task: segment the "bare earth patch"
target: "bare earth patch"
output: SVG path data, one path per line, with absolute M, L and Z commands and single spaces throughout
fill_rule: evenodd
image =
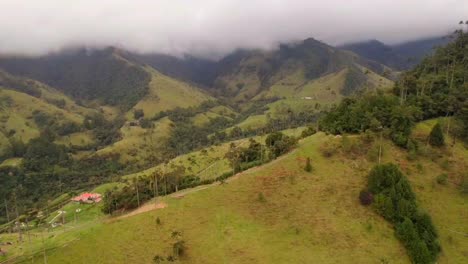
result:
M 167 204 L 163 202 L 157 202 L 155 203 L 151 202 L 146 204 L 126 214 L 120 216 L 113 219 L 111 220 L 118 220 L 122 219 L 136 215 L 150 211 L 154 210 L 163 209 L 167 207 Z

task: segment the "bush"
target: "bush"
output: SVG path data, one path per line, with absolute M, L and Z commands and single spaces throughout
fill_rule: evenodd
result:
M 439 174 L 441 175 L 437 176 L 436 180 L 438 184 L 442 185 L 446 185 L 447 181 L 448 175 L 444 173 L 445 174 Z
M 338 146 L 333 142 L 330 140 L 328 140 L 328 141 L 321 145 L 320 148 L 321 155 L 327 158 L 329 158 L 336 154 L 338 150 Z
M 386 219 L 394 224 L 397 238 L 401 240 L 403 244 L 406 248 L 410 257 L 414 263 L 433 263 L 437 258 L 438 253 L 441 251 L 437 238 L 437 234 L 435 228 L 432 223 L 430 216 L 419 211 L 415 196 L 408 181 L 396 165 L 392 164 L 376 165 L 371 171 L 368 180 L 368 189 L 375 197 L 374 204 L 374 208 Z
M 313 170 L 310 160 L 309 156 L 306 161 L 306 164 L 304 170 L 307 172 L 312 172 L 312 168 Z
M 305 138 L 309 136 L 313 135 L 317 132 L 315 128 L 310 126 L 308 127 L 303 132 L 302 130 L 301 137 L 301 138 Z
M 133 115 L 134 113 L 134 118 L 138 120 L 139 119 L 143 117 L 144 117 L 144 111 L 141 109 L 135 109 Z
M 437 147 L 441 147 L 445 145 L 445 141 L 441 126 L 438 122 L 432 129 L 429 135 L 428 141 L 431 146 Z
M 361 204 L 365 206 L 372 204 L 373 200 L 373 194 L 366 190 L 362 190 L 359 195 L 359 199 Z

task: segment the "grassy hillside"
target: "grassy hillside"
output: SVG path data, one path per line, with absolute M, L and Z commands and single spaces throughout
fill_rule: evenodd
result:
M 308 39 L 298 43 L 280 46 L 279 50 L 271 51 L 253 51 L 245 54 L 235 67 L 216 78 L 215 84 L 221 97 L 226 97 L 236 102 L 248 102 L 251 98 L 280 97 L 307 97 L 312 96 L 317 92 L 315 87 L 317 78 L 321 82 L 326 81 L 336 93 L 346 95 L 365 88 L 375 88 L 379 86 L 386 86 L 391 83 L 388 79 L 381 76 L 386 71 L 392 72 L 391 70 L 377 63 L 365 60 L 351 53 L 334 48 L 313 39 Z M 375 82 L 375 77 L 370 75 L 378 75 L 379 82 Z
M 133 111 L 136 109 L 142 109 L 145 115 L 149 118 L 162 111 L 174 109 L 175 107 L 186 108 L 196 106 L 207 100 L 211 100 L 214 99 L 197 88 L 186 83 L 164 75 L 149 67 L 144 68 L 150 73 L 151 77 L 148 93 L 128 112 L 127 116 L 128 120 L 133 118 Z
M 184 256 L 179 259 L 180 263 L 297 263 L 305 262 L 336 263 L 410 263 L 405 251 L 394 235 L 393 227 L 370 208 L 359 205 L 358 194 L 366 184 L 368 172 L 375 163 L 369 153 L 363 154 L 348 147 L 350 142 L 360 144 L 357 137 L 332 137 L 320 133 L 302 140 L 297 150 L 259 168 L 254 168 L 232 178 L 225 184 L 212 186 L 199 191 L 185 190 L 175 196 L 161 198 L 157 203 L 165 202 L 168 208 L 154 210 L 127 218 L 102 220 L 93 223 L 91 228 L 71 232 L 67 235 L 50 236 L 47 240 L 50 246 L 67 237 L 81 237 L 62 247 L 47 251 L 48 263 L 74 263 L 82 261 L 97 263 L 151 263 L 156 255 L 167 256 L 172 254 L 172 244 L 178 240 L 184 240 L 186 249 Z M 424 155 L 413 161 L 406 160 L 407 153 L 383 140 L 383 162 L 397 163 L 408 177 L 422 209 L 430 214 L 438 231 L 443 251 L 437 263 L 464 263 L 467 259 L 466 220 L 468 198 L 459 191 L 459 178 L 466 170 L 468 155 L 465 148 L 458 143 L 446 150 L 432 149 L 433 153 L 449 151 L 449 166 L 445 165 L 444 156 L 429 158 Z M 427 137 L 427 127 L 434 120 L 416 127 L 414 133 Z M 447 173 L 450 179 L 446 185 L 437 184 L 436 179 L 440 173 Z M 313 173 L 308 173 L 303 170 L 307 156 L 312 159 Z M 325 158 L 323 148 L 334 144 L 334 152 Z M 371 145 L 381 144 L 377 137 Z M 36 261 L 43 257 L 38 254 Z M 176 231 L 176 237 L 171 236 Z

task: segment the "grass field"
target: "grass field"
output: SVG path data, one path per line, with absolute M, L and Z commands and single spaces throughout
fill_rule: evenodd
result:
M 146 117 L 150 118 L 161 111 L 173 109 L 177 107 L 185 108 L 193 106 L 197 106 L 203 102 L 208 100 L 212 100 L 213 98 L 195 87 L 181 81 L 174 79 L 162 74 L 151 68 L 146 68 L 148 72 L 153 76 L 149 85 L 149 89 L 148 94 L 129 111 L 126 116 L 128 120 L 133 120 L 133 112 L 135 109 L 139 109 L 143 110 Z
M 134 165 L 145 164 L 147 158 L 155 154 L 164 143 L 170 132 L 170 126 L 172 122 L 168 118 L 164 118 L 155 122 L 154 123 L 154 128 L 148 129 L 144 129 L 139 126 L 124 125 L 120 130 L 122 134 L 122 139 L 104 148 L 97 151 L 97 155 L 105 155 L 113 153 L 120 153 L 120 160 L 123 164 Z
M 172 253 L 172 244 L 176 240 L 170 235 L 175 231 L 179 232 L 186 246 L 185 255 L 179 259 L 179 263 L 410 263 L 405 250 L 395 237 L 392 226 L 368 207 L 361 206 L 357 197 L 360 191 L 366 184 L 367 173 L 374 164 L 366 155 L 352 156 L 340 150 L 328 159 L 323 156 L 320 149 L 325 142 L 333 142 L 339 146 L 343 139 L 318 133 L 301 141 L 298 148 L 290 153 L 266 165 L 246 171 L 228 180 L 227 184 L 215 185 L 186 195 L 181 198 L 164 197 L 159 200 L 169 204 L 167 208 L 155 210 L 119 220 L 114 220 L 98 215 L 98 221 L 90 220 L 87 227 L 71 229 L 67 232 L 48 237 L 46 241 L 51 248 L 47 250 L 48 263 L 151 263 L 155 255 L 167 256 Z M 448 151 L 448 167 L 443 157 L 433 159 L 421 157 L 413 161 L 407 160 L 406 153 L 387 141 L 383 141 L 383 162 L 393 162 L 399 165 L 410 181 L 422 209 L 430 214 L 438 231 L 443 250 L 437 263 L 466 263 L 468 256 L 468 240 L 465 236 L 468 232 L 468 197 L 462 195 L 458 187 L 460 176 L 467 171 L 468 152 L 459 142 L 450 148 L 439 150 L 431 149 L 436 154 Z M 435 121 L 429 121 L 416 127 L 414 133 L 425 134 Z M 441 173 L 448 173 L 449 181 L 447 185 L 436 184 L 436 177 Z M 308 173 L 303 170 L 307 156 L 312 159 L 313 173 Z M 34 261 L 43 259 L 39 253 Z M 157 217 L 161 223 L 157 224 Z

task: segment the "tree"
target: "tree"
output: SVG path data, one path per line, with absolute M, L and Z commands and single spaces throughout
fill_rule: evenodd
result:
M 445 142 L 445 141 L 441 126 L 438 122 L 432 129 L 429 135 L 428 141 L 430 145 L 436 147 L 440 147 L 444 146 Z

